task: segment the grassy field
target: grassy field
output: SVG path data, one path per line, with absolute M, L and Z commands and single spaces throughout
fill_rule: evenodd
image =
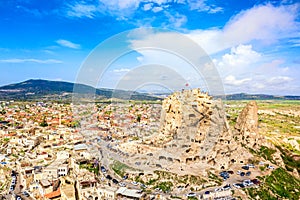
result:
M 249 196 L 253 199 L 272 200 L 283 199 L 298 200 L 300 197 L 300 190 L 299 192 L 300 184 L 300 180 L 292 176 L 283 169 L 279 168 L 275 170 L 268 176 L 262 178 L 265 180 L 263 185 L 257 189 L 253 188 L 250 188 L 246 189 Z
M 131 170 L 131 171 L 135 171 L 136 170 L 119 161 L 115 160 L 111 166 L 110 167 L 112 170 L 122 178 L 126 173 L 126 171 Z

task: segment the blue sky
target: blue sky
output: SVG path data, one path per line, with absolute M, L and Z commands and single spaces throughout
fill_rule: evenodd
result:
M 33 78 L 56 80 L 75 81 L 81 67 L 90 53 L 102 42 L 116 34 L 137 28 L 150 27 L 162 28 L 181 33 L 195 42 L 209 55 L 218 71 L 222 80 L 226 93 L 264 93 L 280 95 L 300 95 L 300 3 L 296 1 L 263 1 L 245 0 L 241 1 L 231 0 L 226 1 L 208 0 L 92 0 L 85 1 L 72 0 L 13 0 L 0 2 L 0 71 L 0 85 L 18 82 Z M 146 65 L 156 60 L 156 63 L 164 63 L 168 60 L 168 65 L 175 65 L 174 70 L 186 72 L 185 79 L 191 87 L 197 87 L 202 84 L 185 65 L 177 66 L 178 62 L 165 54 L 162 61 L 160 52 L 142 51 L 133 48 L 138 44 L 149 44 L 149 32 L 146 37 L 139 37 L 132 40 L 128 40 L 128 44 L 134 51 L 126 56 L 120 58 L 108 68 L 97 86 L 113 88 L 120 79 L 137 66 Z M 107 51 L 113 50 L 124 43 L 114 43 Z M 159 34 L 153 33 L 159 38 Z

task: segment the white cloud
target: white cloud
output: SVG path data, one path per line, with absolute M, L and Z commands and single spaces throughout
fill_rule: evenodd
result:
M 227 76 L 224 80 L 224 83 L 228 85 L 230 85 L 239 86 L 244 84 L 247 83 L 252 80 L 251 78 L 247 78 L 241 79 L 237 80 L 239 79 L 236 79 L 236 77 L 232 75 Z
M 144 4 L 143 9 L 145 11 L 151 10 L 152 8 L 152 3 L 147 3 L 149 4 Z
M 263 58 L 264 58 L 262 54 L 252 49 L 252 45 L 239 45 L 231 48 L 230 52 L 223 55 L 218 59 L 214 57 L 213 61 L 218 70 L 220 74 L 224 77 L 231 75 L 235 76 L 236 77 L 241 77 L 253 74 L 254 71 L 257 66 L 262 62 L 263 62 Z
M 213 13 L 222 12 L 224 8 L 213 5 L 209 5 L 206 1 L 207 0 L 187 0 L 187 2 L 186 2 L 189 6 L 191 10 L 196 10 L 200 12 L 207 12 L 213 14 Z
M 98 0 L 102 3 L 99 6 L 100 9 L 105 9 L 109 14 L 114 16 L 118 16 L 118 20 L 119 19 L 127 20 L 130 15 L 131 15 L 139 9 L 141 9 L 145 11 L 150 11 L 150 10 L 155 13 L 159 12 L 169 7 L 170 0 L 150 0 L 152 1 L 146 0 Z
M 66 12 L 67 17 L 88 18 L 93 18 L 99 15 L 109 15 L 116 16 L 118 20 L 127 20 L 128 15 L 129 16 L 133 13 L 138 9 L 141 2 L 147 2 L 149 1 L 139 0 L 101 0 L 95 1 L 92 3 L 87 3 L 82 1 L 77 0 L 74 4 L 69 4 L 68 8 Z M 149 9 L 152 3 L 147 4 L 149 5 L 145 4 L 143 8 L 145 11 Z
M 120 69 L 114 69 L 113 72 L 115 73 L 119 73 L 128 72 L 131 70 L 127 68 L 122 68 Z
M 168 6 L 161 7 L 163 6 L 154 6 L 154 4 L 152 3 L 148 3 L 143 5 L 143 10 L 146 11 L 150 11 L 150 10 L 155 13 L 162 11 L 163 9 L 167 7 Z
M 58 64 L 63 63 L 62 61 L 53 59 L 42 60 L 38 59 L 31 59 L 33 58 L 27 59 L 21 59 L 16 58 L 12 59 L 6 59 L 0 60 L 0 63 L 24 63 L 29 62 L 33 63 L 46 64 Z
M 252 45 L 239 45 L 239 46 L 231 48 L 231 52 L 226 54 L 222 56 L 222 61 L 218 64 L 221 65 L 221 66 L 224 65 L 231 67 L 243 66 L 248 65 L 251 63 L 255 63 L 256 62 L 260 59 L 261 55 L 261 54 L 253 50 L 252 49 Z
M 169 20 L 169 24 L 170 24 L 176 28 L 179 28 L 187 22 L 187 17 L 184 15 L 178 13 L 174 14 L 171 14 L 167 12 L 165 12 L 165 13 Z M 168 24 L 167 26 L 169 26 Z
M 85 17 L 90 18 L 94 18 L 95 14 L 97 10 L 97 8 L 96 6 L 91 4 L 87 5 L 88 4 L 75 3 L 74 5 L 70 5 L 68 10 L 67 12 L 67 16 L 72 17 L 76 17 L 80 18 Z
M 275 84 L 283 84 L 289 82 L 293 80 L 293 78 L 286 76 L 278 76 L 274 77 L 271 77 L 270 80 L 269 78 L 267 82 L 274 85 Z
M 282 59 L 273 59 L 273 60 L 266 62 L 262 63 L 255 68 L 255 71 L 257 75 L 267 77 L 285 76 L 289 76 L 293 74 L 295 72 L 288 67 L 286 66 L 288 65 L 292 67 L 294 67 L 287 63 L 286 62 L 286 61 Z
M 216 87 L 211 84 L 211 79 L 215 78 L 219 78 L 217 71 L 210 70 L 206 70 L 206 68 L 210 68 L 209 57 L 202 53 L 200 49 L 196 49 L 193 47 L 198 47 L 192 41 L 182 35 L 179 35 L 175 33 L 163 32 L 156 33 L 151 31 L 151 28 L 148 33 L 143 29 L 129 35 L 135 40 L 131 40 L 131 48 L 138 52 L 140 55 L 136 58 L 142 65 L 146 65 L 155 63 L 161 66 L 166 66 L 170 69 L 175 71 L 187 80 L 188 78 L 194 87 L 199 87 L 208 89 L 213 92 L 217 90 Z M 180 88 L 184 87 L 185 84 L 179 84 Z M 217 87 L 222 86 L 220 83 Z
M 224 29 L 225 35 L 225 39 L 231 40 L 233 39 L 238 40 L 242 43 L 247 42 L 254 39 L 272 42 L 290 35 L 290 31 L 295 31 L 296 29 L 295 25 L 296 25 L 295 21 L 298 14 L 298 6 L 284 6 L 276 7 L 270 4 L 262 6 L 258 6 L 246 11 L 242 12 L 231 19 Z
M 297 83 L 295 82 L 299 72 L 296 73 L 291 70 L 288 63 L 285 62 L 285 60 L 272 57 L 269 55 L 264 55 L 260 53 L 253 50 L 251 45 L 239 45 L 239 46 L 231 48 L 231 51 L 221 56 L 219 60 L 215 58 L 213 61 L 217 67 L 222 77 L 225 88 L 227 93 L 238 93 L 242 92 L 249 93 L 280 94 L 289 94 L 291 93 L 296 94 L 299 89 L 292 89 Z
M 236 45 L 230 45 L 236 43 L 233 40 L 228 43 L 224 42 L 219 36 L 224 36 L 224 31 L 217 29 L 213 30 L 203 31 L 202 37 L 198 37 L 204 42 L 207 42 L 208 47 L 211 48 L 211 52 L 218 52 L 220 50 L 231 49 L 227 50 L 221 55 L 221 53 L 213 55 L 215 56 L 214 62 L 217 67 L 220 74 L 221 74 L 224 85 L 228 93 L 237 93 L 241 92 L 275 94 L 286 94 L 293 90 L 291 89 L 287 90 L 285 87 L 293 88 L 291 87 L 296 84 L 296 76 L 291 69 L 296 67 L 293 67 L 280 56 L 273 57 L 270 52 L 262 53 L 259 51 L 253 49 L 254 46 L 259 49 L 265 45 L 261 43 L 256 46 L 257 42 L 250 41 L 249 43 L 239 43 Z M 171 49 L 176 48 L 186 49 L 186 43 L 179 42 L 173 33 L 169 32 L 159 33 L 150 31 L 147 33 L 143 32 L 137 35 L 135 40 L 131 40 L 131 48 L 134 49 L 141 46 L 154 48 L 160 44 L 169 43 L 165 44 Z M 138 51 L 142 55 L 138 60 L 143 63 L 156 61 L 161 64 L 165 63 L 161 60 L 167 60 L 166 63 L 173 63 L 169 65 L 176 66 L 180 65 L 181 69 L 188 71 L 188 68 L 182 63 L 174 59 L 161 54 L 160 52 L 146 52 Z M 276 35 L 273 38 L 281 39 L 281 37 L 289 37 L 289 34 L 294 34 L 294 30 L 291 29 L 281 35 Z M 197 54 L 201 57 L 198 52 L 195 52 L 191 47 L 190 54 Z M 216 51 L 215 47 L 219 47 L 218 51 Z M 238 37 L 236 41 L 241 41 Z M 289 14 L 293 15 L 296 13 L 291 13 Z M 273 34 L 271 30 L 269 34 Z M 294 20 L 293 23 L 297 24 Z M 146 35 L 148 37 L 142 37 Z
M 246 91 L 251 91 L 256 93 L 275 94 L 282 94 L 287 95 L 292 93 L 293 94 L 297 94 L 299 92 L 299 88 L 295 90 L 295 85 L 294 80 L 292 77 L 286 76 L 279 76 L 281 75 L 275 76 L 268 76 L 268 75 L 264 78 L 257 78 L 252 82 L 248 85 L 243 88 Z
M 100 10 L 103 10 L 109 14 L 114 16 L 118 16 L 121 19 L 128 19 L 125 17 L 129 16 L 136 11 L 139 7 L 141 1 L 139 0 L 99 0 L 100 3 L 98 7 L 100 8 L 99 12 L 103 12 Z
M 70 41 L 62 39 L 58 40 L 57 39 L 56 43 L 64 47 L 66 47 L 74 49 L 79 49 L 81 48 L 79 44 L 76 44 Z
M 155 13 L 159 12 L 163 10 L 163 8 L 161 7 L 155 6 L 157 7 L 155 7 L 151 10 Z
M 170 2 L 170 0 L 153 0 L 153 2 L 158 4 L 159 5 L 164 4 Z
M 291 5 L 284 5 L 277 7 L 270 4 L 253 7 L 238 14 L 226 23 L 223 29 L 197 30 L 192 31 L 187 35 L 193 39 L 207 52 L 211 54 L 227 49 L 240 44 L 248 43 L 254 41 L 259 41 L 265 44 L 270 44 L 282 39 L 297 35 L 299 30 L 298 24 L 296 20 L 299 12 L 299 4 Z
M 274 60 L 264 63 L 251 64 L 245 67 L 241 70 L 232 70 L 230 75 L 223 78 L 226 90 L 229 93 L 236 93 L 243 92 L 250 93 L 273 94 L 285 94 L 283 95 L 291 94 L 298 95 L 300 91 L 296 86 L 300 84 L 297 83 L 297 78 L 299 77 L 299 73 L 297 70 L 296 72 L 287 67 L 285 67 L 286 63 L 282 60 Z
M 284 93 L 286 94 L 284 86 L 295 84 L 296 76 L 292 74 L 290 70 L 292 67 L 285 62 L 280 56 L 274 57 L 268 53 L 261 53 L 265 46 L 271 44 L 275 44 L 279 41 L 286 41 L 290 38 L 297 38 L 299 31 L 297 19 L 299 8 L 298 4 L 288 5 L 274 6 L 270 4 L 265 4 L 243 11 L 230 19 L 223 28 L 214 28 L 207 30 L 197 30 L 189 32 L 187 35 L 203 47 L 204 50 L 210 54 L 214 54 L 216 60 L 215 62 L 221 75 L 227 91 L 260 93 L 261 92 L 277 94 Z M 140 46 L 151 47 L 160 46 L 157 44 L 166 43 L 174 43 L 165 46 L 175 48 L 185 48 L 185 45 L 176 40 L 171 32 L 158 33 L 154 31 L 153 33 L 146 33 L 140 34 L 141 36 L 130 41 L 133 49 Z M 161 52 L 145 52 L 138 51 L 142 56 L 136 58 L 143 64 L 155 61 L 160 64 L 169 64 L 180 70 L 184 70 L 185 78 L 189 75 L 187 65 L 169 56 L 162 56 Z M 169 19 L 169 23 L 176 27 L 182 27 L 187 21 L 187 17 L 178 13 L 176 14 L 165 11 L 163 12 Z M 146 9 L 151 10 L 156 6 L 154 3 Z M 289 42 L 297 44 L 299 40 L 294 40 Z M 198 54 L 191 49 L 190 54 Z M 222 51 L 223 55 L 220 55 Z
M 167 9 L 178 4 L 187 4 L 190 10 L 196 10 L 200 12 L 215 13 L 223 11 L 223 8 L 213 5 L 211 5 L 206 2 L 208 0 L 173 0 L 175 1 L 169 0 L 99 0 L 92 3 L 87 3 L 83 1 L 75 0 L 75 3 L 69 4 L 66 13 L 67 17 L 74 17 L 81 18 L 85 17 L 88 18 L 93 18 L 99 15 L 108 15 L 115 16 L 117 20 L 128 20 L 137 10 L 150 11 L 150 10 L 155 13 L 162 11 L 167 11 Z
M 292 44 L 293 47 L 300 47 L 300 38 L 295 38 L 297 39 L 292 39 L 288 41 Z
M 49 54 L 56 54 L 54 52 L 50 50 L 44 49 L 45 50 L 40 50 L 43 52 Z
M 213 13 L 223 12 L 224 9 L 221 7 L 213 7 L 215 8 L 210 8 L 208 11 L 208 13 L 215 14 Z
M 261 91 L 261 90 L 266 88 L 267 86 L 264 82 L 265 81 L 257 81 L 253 83 L 252 82 L 251 87 L 246 86 L 250 89 L 250 92 L 252 88 L 252 91 L 256 91 L 255 93 L 264 93 L 262 92 L 257 92 L 257 91 Z M 243 90 L 246 91 L 248 90 Z M 248 91 L 249 93 L 249 90 Z

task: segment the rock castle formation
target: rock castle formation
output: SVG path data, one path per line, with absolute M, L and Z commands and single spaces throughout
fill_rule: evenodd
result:
M 137 163 L 141 169 L 151 170 L 156 169 L 165 169 L 180 174 L 200 174 L 211 168 L 220 170 L 230 168 L 230 166 L 237 163 L 241 164 L 245 164 L 255 156 L 249 152 L 249 148 L 257 150 L 267 142 L 258 133 L 258 124 L 257 105 L 254 101 L 249 103 L 243 110 L 237 120 L 235 130 L 231 130 L 226 119 L 225 111 L 221 100 L 215 100 L 206 93 L 201 92 L 200 89 L 192 89 L 174 93 L 165 99 L 162 104 L 160 127 L 159 131 L 150 137 L 145 139 L 142 143 L 130 144 L 124 144 L 123 147 L 131 150 L 132 156 L 130 162 Z
M 147 139 L 136 148 L 131 143 L 130 150 L 138 149 L 138 152 L 133 152 L 132 162 L 139 162 L 139 166 L 143 169 L 154 169 L 161 168 L 176 172 L 185 173 L 197 174 L 206 169 L 211 168 L 225 169 L 235 162 L 246 162 L 248 158 L 252 156 L 248 151 L 243 151 L 233 138 L 233 136 L 225 117 L 225 112 L 221 100 L 215 100 L 206 93 L 202 93 L 199 89 L 193 89 L 174 93 L 164 100 L 162 104 L 161 119 L 161 124 L 159 132 Z M 129 148 L 128 143 L 122 146 Z

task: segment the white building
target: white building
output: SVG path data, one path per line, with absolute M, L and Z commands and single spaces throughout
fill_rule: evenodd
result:
M 6 152 L 8 155 L 12 154 L 12 149 L 11 148 L 7 148 Z
M 116 192 L 116 195 L 117 193 L 118 197 L 122 197 L 128 199 L 141 199 L 144 195 L 143 193 L 138 190 L 134 189 L 129 189 L 125 187 L 120 187 Z
M 37 145 L 38 141 L 37 137 L 31 137 L 30 139 L 26 138 L 24 140 L 24 145 L 26 146 L 35 147 L 33 146 Z
M 63 164 L 59 166 L 57 170 L 58 176 L 58 177 L 65 176 L 68 174 L 68 165 L 67 164 Z
M 58 159 L 51 163 L 50 165 L 43 169 L 43 178 L 50 180 L 55 180 L 59 178 L 61 176 L 66 176 L 68 173 L 68 165 L 66 164 L 64 164 L 66 160 L 67 159 Z
M 97 188 L 99 196 L 101 199 L 105 199 L 112 200 L 117 199 L 115 198 L 116 196 L 116 190 L 117 190 L 116 188 L 108 187 L 100 187 L 98 188 Z

